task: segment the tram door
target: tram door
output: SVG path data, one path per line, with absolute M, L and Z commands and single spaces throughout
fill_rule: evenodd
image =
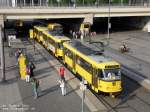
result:
M 74 73 L 75 71 L 76 67 L 75 69 L 76 57 L 74 53 L 73 56 L 73 64 L 72 62 L 73 66 L 72 64 L 73 68 Z
M 52 50 L 56 57 L 58 56 L 58 48 L 60 48 L 60 47 L 59 43 L 54 43 L 54 47 L 53 50 Z
M 92 86 L 93 84 L 95 88 L 96 87 L 97 89 L 98 85 L 98 70 L 95 68 L 93 68 L 92 81 Z

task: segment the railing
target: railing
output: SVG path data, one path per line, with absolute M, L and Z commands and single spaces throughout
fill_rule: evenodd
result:
M 0 8 L 7 8 L 5 7 L 14 8 L 18 7 L 20 8 L 24 7 L 25 8 L 32 8 L 41 7 L 45 8 L 52 7 L 95 7 L 108 6 L 108 0 L 0 0 Z M 146 7 L 150 6 L 150 0 L 141 0 L 137 2 L 137 0 L 111 0 L 112 2 L 111 1 L 111 6 L 117 6 L 121 7 L 128 6 L 139 6 Z

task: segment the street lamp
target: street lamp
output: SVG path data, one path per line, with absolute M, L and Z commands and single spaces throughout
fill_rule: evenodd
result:
M 87 82 L 88 81 L 84 80 L 84 78 L 82 78 L 82 82 L 80 82 L 80 88 L 82 92 L 82 108 L 81 112 L 85 112 L 83 111 L 85 110 L 84 105 L 85 94 L 85 90 L 87 89 Z
M 111 24 L 110 21 L 110 4 L 111 0 L 109 0 L 109 4 L 108 13 L 108 29 L 107 42 L 107 46 L 109 46 L 110 33 Z
M 71 0 L 72 4 L 73 2 L 73 7 L 76 8 L 76 0 Z
M 4 37 L 2 36 L 5 36 L 1 33 L 4 33 L 4 29 L 2 25 L 0 25 L 0 71 L 1 69 L 2 82 L 5 82 L 6 79 L 5 74 L 5 63 L 4 50 L 4 42 L 3 44 Z
M 58 0 L 57 0 L 58 6 L 59 8 L 60 6 L 60 2 L 62 1 Z
M 123 0 L 121 0 L 121 6 L 123 6 Z

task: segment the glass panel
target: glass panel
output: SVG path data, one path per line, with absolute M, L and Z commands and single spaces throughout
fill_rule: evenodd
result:
M 85 23 L 84 28 L 89 28 L 89 26 L 90 25 L 86 24 Z
M 105 81 L 106 80 L 111 80 L 120 79 L 121 74 L 120 69 L 107 69 L 103 70 L 103 72 Z
M 104 78 L 104 74 L 103 74 L 102 70 L 98 70 L 98 77 L 103 78 Z

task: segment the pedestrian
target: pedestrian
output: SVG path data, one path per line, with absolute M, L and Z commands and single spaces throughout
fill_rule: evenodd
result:
M 36 68 L 32 61 L 30 61 L 29 64 L 30 73 L 30 77 L 33 77 L 34 75 L 33 69 L 34 70 Z
M 26 82 L 30 82 L 30 76 L 31 72 L 30 74 L 30 68 L 28 64 L 26 66 Z
M 18 59 L 19 57 L 22 53 L 23 52 L 19 49 L 17 49 L 15 53 L 16 60 L 17 66 L 18 64 Z
M 38 92 L 39 84 L 39 80 L 35 78 L 32 78 L 31 83 L 34 96 L 34 99 L 37 99 L 38 97 Z
M 61 81 L 65 81 L 65 77 L 64 76 L 65 72 L 65 68 L 62 66 L 61 65 L 59 72 Z
M 75 32 L 75 38 L 78 39 L 78 32 Z
M 80 36 L 81 42 L 83 42 L 84 38 L 83 40 L 84 37 L 82 33 Z
M 70 37 L 73 38 L 73 31 L 71 30 L 68 32 L 70 33 Z
M 64 97 L 66 94 L 66 85 L 64 80 L 61 80 L 59 81 L 62 94 Z
M 73 31 L 72 36 L 73 34 L 73 39 L 75 39 L 76 35 L 75 31 Z

